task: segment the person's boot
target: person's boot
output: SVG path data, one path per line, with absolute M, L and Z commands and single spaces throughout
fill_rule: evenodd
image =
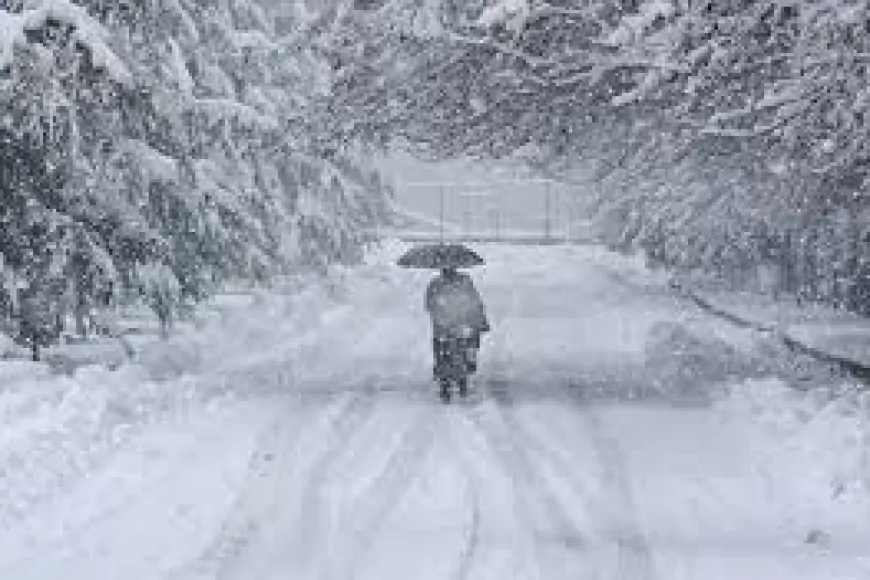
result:
M 440 385 L 440 396 L 443 403 L 449 403 L 451 399 L 450 386 L 450 382 L 447 380 L 441 380 Z
M 450 403 L 451 399 L 451 394 L 449 388 L 443 386 L 440 393 L 440 397 L 443 403 Z
M 468 377 L 464 377 L 458 381 L 458 389 L 460 397 L 465 398 L 468 394 Z

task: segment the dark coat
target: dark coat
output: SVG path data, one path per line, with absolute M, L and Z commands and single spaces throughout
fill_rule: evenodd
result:
M 479 332 L 485 332 L 489 330 L 489 324 L 482 299 L 468 274 L 457 272 L 447 276 L 440 274 L 429 283 L 426 293 L 425 306 L 431 317 L 434 331 L 436 336 L 446 334 L 459 325 L 470 325 Z

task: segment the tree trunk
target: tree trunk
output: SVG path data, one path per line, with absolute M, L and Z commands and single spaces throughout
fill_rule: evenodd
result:
M 85 320 L 88 315 L 88 310 L 87 305 L 83 299 L 82 295 L 76 290 L 75 307 L 74 312 L 76 335 L 83 338 L 87 336 L 88 330 Z
M 163 312 L 158 315 L 160 330 L 159 328 L 160 338 L 164 340 L 168 339 L 169 335 L 169 327 L 167 317 Z
M 39 362 L 40 358 L 40 348 L 38 343 L 34 340 L 31 344 L 31 349 L 32 361 Z
M 165 305 L 161 303 L 157 310 L 157 314 L 160 327 L 160 339 L 165 340 L 169 339 L 170 321 L 170 311 Z

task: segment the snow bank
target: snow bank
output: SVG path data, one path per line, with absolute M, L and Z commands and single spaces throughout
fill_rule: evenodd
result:
M 46 376 L 49 370 L 46 366 L 26 360 L 4 360 L 0 359 L 0 388 L 5 389 L 9 388 L 18 381 L 23 380 Z
M 800 507 L 788 515 L 795 528 L 808 536 L 808 541 L 821 536 L 841 545 L 866 545 L 870 538 L 854 538 L 856 521 L 870 521 L 870 394 L 848 386 L 838 395 L 832 396 L 827 392 L 797 392 L 778 379 L 748 381 L 732 390 L 731 396 L 714 407 L 720 420 L 735 423 L 752 447 L 744 450 L 753 456 L 756 471 L 764 480 L 770 497 L 778 504 Z
M 764 293 L 744 290 L 737 291 L 726 288 L 724 282 L 705 274 L 674 274 L 665 269 L 651 270 L 640 253 L 624 256 L 599 248 L 588 253 L 593 262 L 610 271 L 611 276 L 637 289 L 652 292 L 672 292 L 694 301 L 704 311 L 723 320 L 724 324 L 708 325 L 715 336 L 749 354 L 757 354 L 759 349 L 777 350 L 780 358 L 790 356 L 785 350 L 791 350 L 818 362 L 818 366 L 842 364 L 850 372 L 859 372 L 870 367 L 870 320 L 856 314 L 812 302 L 798 302 L 795 298 L 786 296 L 776 297 Z M 810 369 L 800 369 L 805 373 Z
M 0 438 L 0 523 L 5 525 L 24 516 L 39 503 L 88 473 L 108 451 L 125 441 L 137 427 L 171 409 L 183 409 L 183 402 L 191 392 L 182 384 L 161 384 L 144 380 L 142 370 L 132 366 L 113 373 L 98 366 L 80 370 L 72 377 L 36 376 L 27 381 L 19 380 L 11 388 L 0 391 L 0 410 L 3 427 Z
M 833 322 L 829 325 L 823 324 L 792 325 L 788 330 L 788 335 L 806 345 L 857 363 L 870 369 L 870 320 L 864 319 L 857 322 L 840 324 Z
M 337 274 L 326 277 L 302 275 L 277 281 L 272 289 L 252 290 L 249 302 L 243 306 L 214 305 L 219 315 L 199 321 L 196 327 L 181 327 L 166 341 L 155 342 L 140 350 L 136 359 L 137 364 L 145 368 L 151 377 L 163 380 L 175 379 L 181 376 L 198 376 L 203 389 L 212 390 L 212 394 L 219 394 L 223 388 L 214 382 L 226 383 L 228 377 L 242 376 L 262 366 L 277 368 L 286 363 L 295 362 L 293 353 L 300 343 L 316 335 L 342 305 L 338 286 L 342 283 Z
M 792 522 L 793 529 L 783 532 L 788 536 L 813 542 L 822 537 L 847 550 L 870 543 L 870 538 L 856 538 L 857 522 L 870 521 L 870 393 L 859 391 L 859 386 L 830 376 L 824 365 L 797 358 L 769 336 L 711 317 L 669 291 L 670 275 L 665 271 L 649 271 L 641 256 L 621 256 L 597 247 L 578 250 L 611 279 L 647 298 L 648 312 L 628 310 L 619 314 L 628 318 L 645 317 L 650 321 L 646 334 L 643 373 L 638 379 L 646 386 L 662 392 L 670 402 L 695 393 L 706 395 L 715 412 L 713 419 L 733 424 L 734 432 L 743 434 L 756 471 L 763 480 L 770 502 L 782 510 L 784 519 Z M 863 324 L 835 323 L 831 314 L 813 314 L 809 309 L 789 315 L 816 321 L 815 329 L 828 325 L 838 334 L 852 338 L 848 341 L 857 352 L 860 348 Z M 538 266 L 548 285 L 572 275 L 569 268 L 560 272 L 551 264 Z M 589 295 L 591 279 L 575 274 L 578 300 Z M 657 321 L 656 304 L 670 301 L 672 314 L 669 320 Z M 787 382 L 805 376 L 810 382 L 806 391 L 793 389 Z M 597 307 L 608 307 L 608 302 L 598 298 Z M 742 303 L 749 308 L 752 302 L 744 295 Z M 740 305 L 741 296 L 734 296 L 733 304 Z M 523 275 L 535 268 L 522 267 Z
M 730 321 L 734 325 L 752 329 L 756 335 L 768 335 L 794 351 L 807 355 L 822 363 L 841 367 L 845 371 L 856 376 L 866 376 L 870 367 L 870 320 L 862 316 L 811 302 L 800 303 L 793 297 L 778 297 L 747 291 L 730 291 L 703 278 L 693 277 L 688 281 L 680 280 L 677 284 L 683 294 L 711 314 Z
M 71 377 L 52 374 L 46 364 L 17 361 L 0 361 L 0 529 L 23 519 L 34 509 L 83 479 L 148 424 L 173 419 L 183 422 L 192 410 L 262 393 L 263 388 L 278 389 L 289 387 L 287 367 L 305 366 L 305 341 L 311 342 L 343 309 L 328 281 L 302 275 L 286 281 L 271 292 L 254 292 L 250 300 L 220 309 L 220 314 L 192 327 L 183 328 L 168 341 L 156 341 L 144 346 L 134 363 L 112 370 L 96 365 L 72 370 Z M 322 353 L 321 362 L 330 363 L 329 353 Z

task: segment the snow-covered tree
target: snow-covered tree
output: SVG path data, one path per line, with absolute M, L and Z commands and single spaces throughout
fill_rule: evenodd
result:
M 403 145 L 424 156 L 513 156 L 552 176 L 570 178 L 579 195 L 592 196 L 608 239 L 616 245 L 638 247 L 671 266 L 701 268 L 740 280 L 764 263 L 781 269 L 783 288 L 867 311 L 868 280 L 867 270 L 867 32 L 867 4 L 851 0 L 812 3 L 738 2 L 523 0 L 484 0 L 473 2 L 393 0 L 363 3 L 347 1 L 330 2 L 321 24 L 324 51 L 337 71 L 331 103 L 334 133 Z M 840 281 L 823 289 L 815 282 L 827 276 Z
M 276 2 L 161 0 L 147 3 L 107 2 L 103 0 L 23 0 L 0 3 L 0 103 L 8 113 L 0 118 L 2 193 L 0 248 L 6 268 L 18 279 L 31 282 L 38 273 L 23 268 L 32 252 L 52 255 L 52 268 L 69 279 L 56 303 L 78 314 L 139 291 L 162 319 L 170 319 L 175 309 L 208 296 L 230 277 L 266 279 L 272 272 L 303 265 L 303 244 L 328 261 L 355 258 L 367 221 L 384 217 L 387 189 L 359 168 L 359 157 L 344 143 L 322 139 L 315 133 L 327 115 L 318 104 L 329 90 L 322 61 L 286 30 L 300 28 L 308 14 L 301 5 Z M 53 232 L 51 241 L 39 237 L 36 230 Z
M 129 73 L 108 49 L 105 30 L 79 8 L 60 1 L 20 3 L 17 13 L 3 13 L 4 43 L 0 99 L 6 112 L 0 121 L 2 203 L 0 207 L 4 233 L 1 246 L 5 262 L 21 284 L 16 285 L 18 311 L 11 314 L 17 319 L 18 338 L 32 346 L 37 357 L 38 349 L 57 337 L 69 287 L 63 275 L 76 265 L 87 270 L 94 257 L 84 252 L 71 253 L 74 224 L 88 213 L 91 205 L 87 195 L 72 186 L 84 180 L 91 169 L 89 152 L 100 140 L 111 136 L 110 112 L 118 87 L 129 81 Z

